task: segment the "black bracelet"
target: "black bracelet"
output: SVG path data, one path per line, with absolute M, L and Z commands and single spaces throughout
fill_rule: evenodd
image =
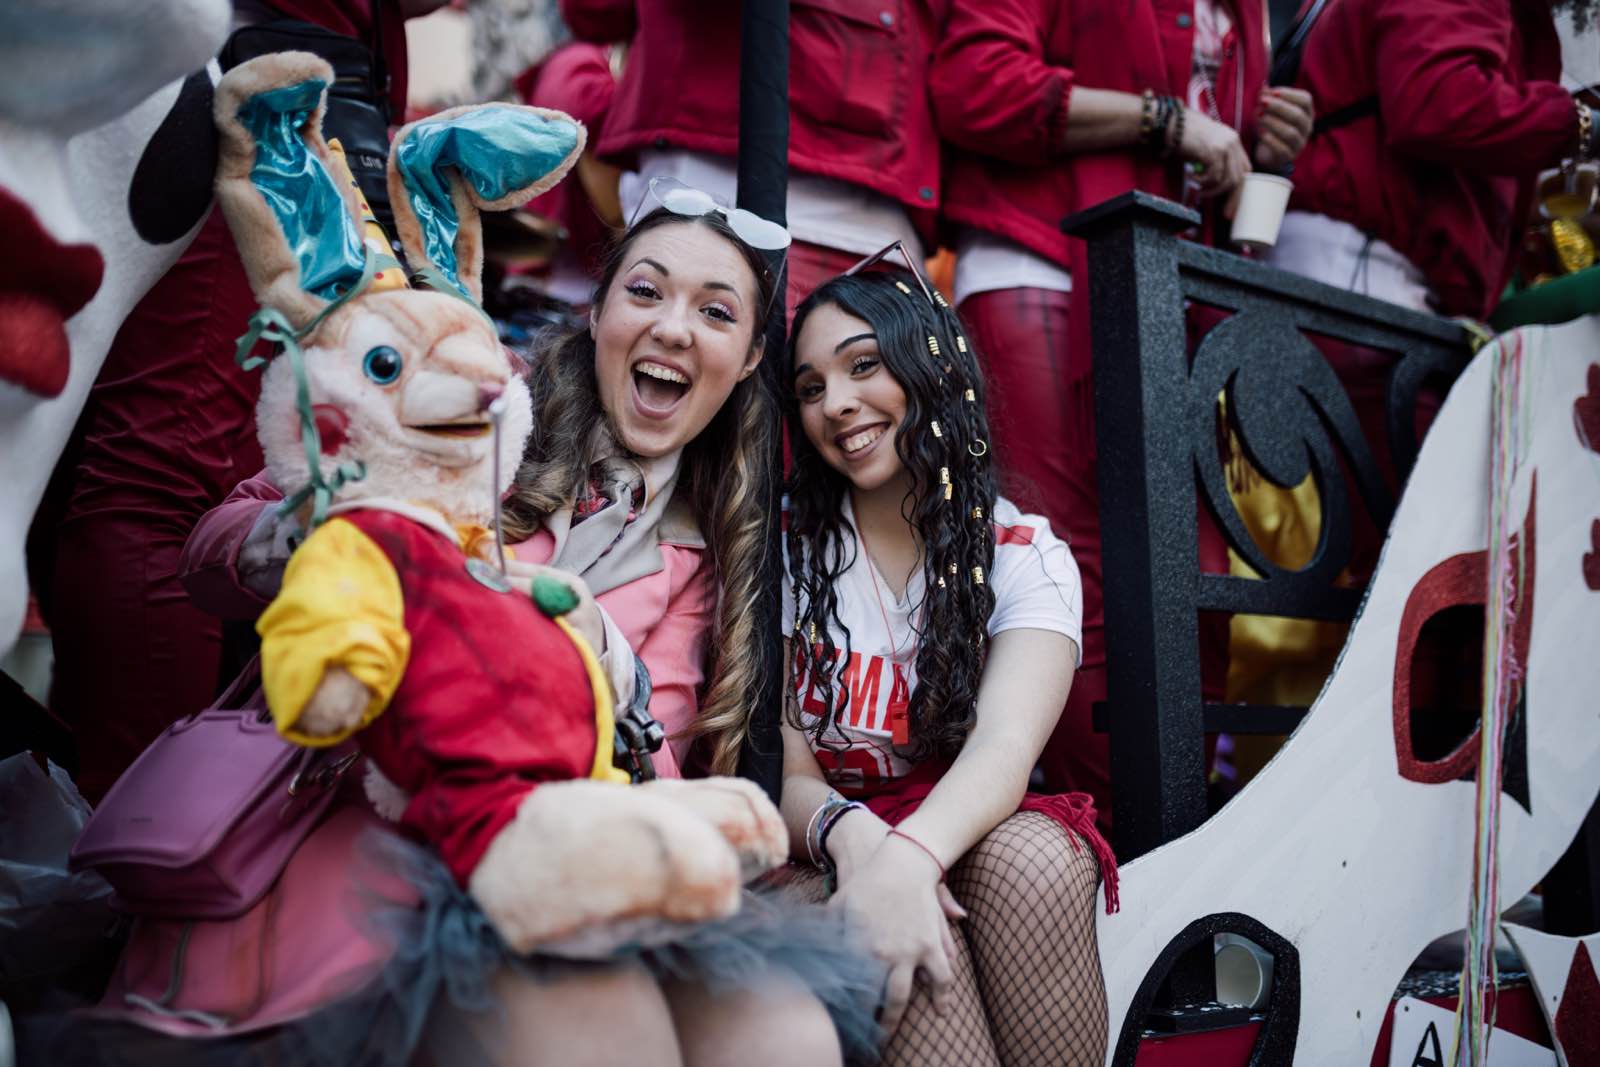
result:
M 1176 98 L 1168 98 L 1172 104 L 1174 117 L 1167 130 L 1161 154 L 1163 158 L 1169 158 L 1178 152 L 1182 144 L 1186 120 L 1186 110 Z
M 833 861 L 827 845 L 829 835 L 844 815 L 853 810 L 864 809 L 865 805 L 857 801 L 852 801 L 845 804 L 840 805 L 833 810 L 825 814 L 817 835 L 818 845 L 818 850 L 828 865 L 832 865 Z

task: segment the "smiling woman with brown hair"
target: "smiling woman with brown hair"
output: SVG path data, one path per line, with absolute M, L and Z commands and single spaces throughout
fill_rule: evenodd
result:
M 1094 938 L 1095 889 L 1104 868 L 1108 905 L 1115 906 L 1114 864 L 1086 795 L 1042 796 L 1028 793 L 1029 776 L 1068 694 L 1079 655 L 1082 597 L 1073 556 L 1041 516 L 1023 514 L 996 491 L 977 355 L 953 315 L 915 273 L 842 275 L 820 287 L 795 315 L 790 416 L 794 456 L 786 546 L 785 629 L 790 645 L 782 807 L 796 857 L 806 857 L 838 882 L 834 900 L 863 925 L 867 946 L 891 968 L 883 996 L 887 1063 L 1090 1063 L 1105 1054 L 1105 1005 Z

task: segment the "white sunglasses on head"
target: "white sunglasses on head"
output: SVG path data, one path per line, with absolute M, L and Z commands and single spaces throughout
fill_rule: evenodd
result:
M 697 217 L 712 213 L 721 215 L 738 238 L 752 248 L 770 251 L 783 250 L 791 244 L 791 237 L 786 228 L 742 208 L 730 208 L 711 194 L 668 176 L 656 176 L 647 185 L 652 199 L 663 208 L 680 216 Z M 636 207 L 635 218 L 628 221 L 630 230 L 638 215 Z M 641 197 L 640 208 L 645 203 Z

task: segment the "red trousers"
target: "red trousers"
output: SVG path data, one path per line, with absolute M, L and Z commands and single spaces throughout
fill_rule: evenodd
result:
M 820 285 L 846 270 L 864 257 L 857 254 L 797 241 L 791 244 L 786 256 L 787 282 L 785 297 L 788 322 L 792 324 L 795 309 Z
M 56 670 L 50 706 L 74 729 L 81 762 L 79 786 L 92 803 L 167 724 L 206 705 L 217 690 L 221 623 L 192 606 L 176 575 L 179 552 L 197 519 L 263 464 L 253 425 L 260 375 L 241 371 L 233 361 L 234 344 L 256 306 L 221 212 L 214 211 L 189 249 L 136 307 L 118 333 L 80 421 L 74 468 L 58 471 L 59 511 L 41 513 L 40 522 L 56 524 L 33 539 L 54 549 L 45 611 L 54 639 Z
M 1092 729 L 1092 706 L 1106 698 L 1106 659 L 1091 359 L 1089 353 L 1073 351 L 1068 339 L 1072 294 L 1037 289 L 1011 289 L 979 293 L 963 301 L 958 311 L 971 331 L 985 370 L 991 426 L 999 459 L 1002 493 L 1025 510 L 1045 514 L 1055 533 L 1067 539 L 1081 572 L 1084 600 L 1082 659 L 1061 718 L 1040 759 L 1048 792 L 1082 791 L 1092 795 L 1103 827 L 1109 826 L 1111 809 L 1108 735 Z M 1227 663 L 1227 616 L 1208 612 L 1199 618 L 1202 686 L 1206 699 L 1220 700 L 1225 686 Z M 1227 572 L 1227 548 L 1219 532 L 1198 508 L 1200 564 L 1204 571 Z

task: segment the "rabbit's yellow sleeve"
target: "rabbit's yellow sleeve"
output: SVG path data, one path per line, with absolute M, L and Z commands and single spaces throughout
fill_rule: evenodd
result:
M 399 579 L 388 557 L 370 537 L 349 522 L 334 517 L 316 530 L 290 557 L 280 593 L 256 623 L 261 643 L 261 667 L 266 697 L 279 732 L 290 741 L 307 746 L 331 746 L 372 721 L 385 709 L 404 672 L 410 651 L 410 637 L 404 626 L 404 603 Z M 372 695 L 358 722 L 337 735 L 308 736 L 295 727 L 329 667 L 340 666 L 365 685 Z

